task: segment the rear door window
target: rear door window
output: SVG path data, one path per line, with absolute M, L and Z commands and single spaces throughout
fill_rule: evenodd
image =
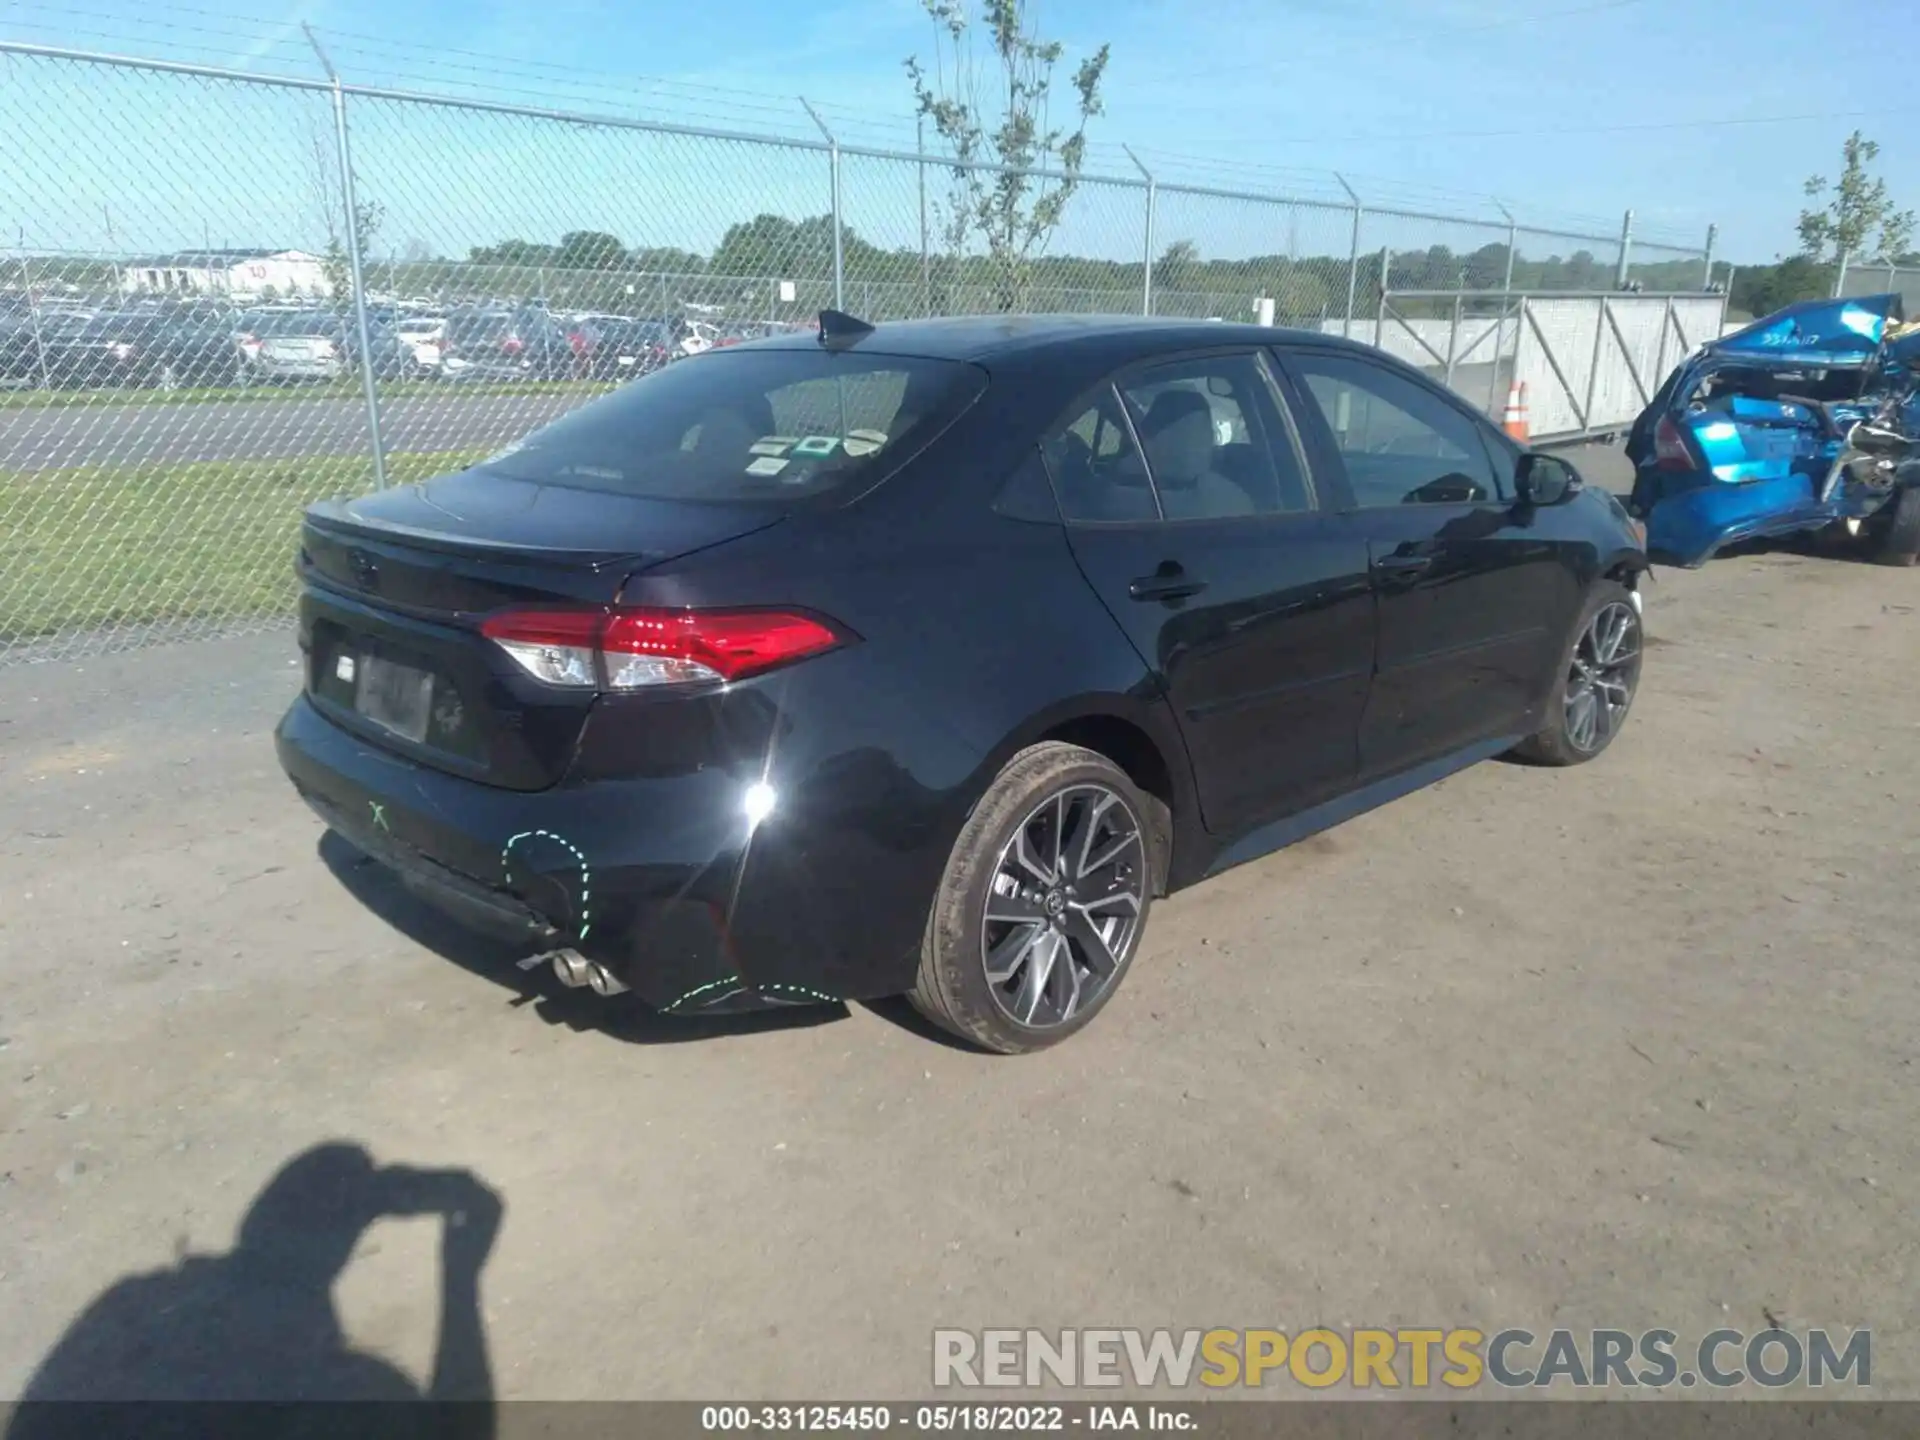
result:
M 484 468 L 513 478 L 652 498 L 725 501 L 791 500 L 876 482 L 973 403 L 986 387 L 984 373 L 964 363 L 923 358 L 805 350 L 726 350 L 679 362 L 571 413 L 484 463 Z

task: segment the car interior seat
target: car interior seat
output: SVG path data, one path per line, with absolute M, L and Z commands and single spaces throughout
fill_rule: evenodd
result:
M 1149 407 L 1142 430 L 1142 440 L 1167 519 L 1179 519 L 1255 514 L 1258 510 L 1247 490 L 1217 471 L 1216 448 L 1212 411 L 1204 396 L 1190 389 L 1164 390 Z

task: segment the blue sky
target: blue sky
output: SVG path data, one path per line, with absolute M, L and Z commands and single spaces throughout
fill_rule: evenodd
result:
M 1903 202 L 1920 206 L 1920 102 L 1905 102 L 1891 58 L 1920 53 L 1920 8 L 1857 0 L 1772 0 L 1034 0 L 1044 29 L 1067 45 L 1069 63 L 1103 40 L 1113 46 L 1094 164 L 1127 174 L 1124 140 L 1161 172 L 1212 186 L 1336 194 L 1324 171 L 1341 169 L 1364 195 L 1420 209 L 1492 211 L 1491 195 L 1544 224 L 1610 233 L 1631 205 L 1645 234 L 1694 242 L 1717 220 L 1724 256 L 1765 261 L 1790 247 L 1803 177 L 1836 170 L 1841 140 L 1857 125 L 1884 143 L 1880 170 Z M 696 4 L 599 0 L 297 0 L 244 13 L 229 0 L 138 7 L 127 0 L 0 0 L 0 37 L 313 75 L 299 21 L 312 21 L 350 78 L 688 120 L 693 123 L 803 135 L 811 125 L 789 96 L 808 94 L 850 142 L 911 147 L 910 99 L 901 59 L 930 49 L 934 31 L 918 0 L 700 0 Z M 66 119 L 28 175 L 0 184 L 0 211 L 39 204 L 25 187 L 63 186 L 73 205 L 37 231 L 87 226 L 95 192 L 124 204 L 123 231 L 174 234 L 179 189 L 246 175 L 260 225 L 285 234 L 304 204 L 296 176 L 312 125 L 305 106 L 215 95 L 200 116 L 187 89 Z M 570 192 L 618 186 L 629 160 L 587 144 L 563 146 L 517 122 L 478 127 L 373 117 L 360 164 L 392 167 L 390 239 L 407 232 L 446 246 L 571 206 Z M 608 218 L 629 240 L 667 233 L 658 211 L 699 209 L 701 183 L 734 185 L 743 170 L 773 198 L 764 208 L 808 207 L 820 180 L 807 156 L 663 145 L 645 164 L 677 168 L 685 183 Z M 850 205 L 867 184 L 868 234 L 898 244 L 912 187 L 876 168 L 866 179 L 849 171 Z M 126 144 L 142 112 L 163 120 L 182 137 L 160 160 L 172 183 Z M 72 132 L 90 123 L 122 151 L 117 175 Z M 1132 201 L 1117 191 L 1088 201 L 1124 231 Z M 1223 223 L 1198 200 L 1161 231 Z M 1292 237 L 1310 251 L 1344 248 L 1330 218 L 1324 232 Z M 258 135 L 281 148 L 269 179 L 254 172 Z M 551 196 L 537 192 L 561 166 L 573 182 Z M 525 203 L 489 192 L 506 174 Z M 206 201 L 229 229 L 232 200 Z M 425 197 L 436 181 L 450 191 L 439 210 Z M 1433 235 L 1462 249 L 1486 237 Z

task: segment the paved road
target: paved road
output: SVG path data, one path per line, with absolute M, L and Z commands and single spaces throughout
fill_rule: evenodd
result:
M 225 1253 L 272 1175 L 325 1141 L 363 1144 L 379 1162 L 469 1171 L 504 1197 L 505 1221 L 481 1276 L 477 1314 L 498 1395 L 513 1397 L 924 1396 L 935 1326 L 1475 1326 L 1673 1328 L 1690 1342 L 1719 1327 L 1872 1326 L 1877 1398 L 1920 1397 L 1915 941 L 1920 762 L 1910 691 L 1920 660 L 1915 574 L 1774 553 L 1663 576 L 1652 590 L 1646 688 L 1624 735 L 1598 764 L 1564 773 L 1493 762 L 1157 906 L 1136 970 L 1095 1027 L 1052 1053 L 995 1060 L 929 1040 L 897 1008 L 796 1011 L 777 1021 L 671 1022 L 524 981 L 501 953 L 461 938 L 330 848 L 274 768 L 267 732 L 294 685 L 288 640 L 270 636 L 0 673 L 0 1391 L 15 1395 L 74 1320 L 119 1279 Z M 359 1244 L 323 1256 L 318 1232 L 258 1270 L 193 1263 L 128 1301 L 123 1339 L 161 1341 L 190 1377 L 234 1363 L 182 1292 L 229 1301 L 259 1388 L 272 1395 L 316 1371 L 329 1296 L 350 1343 L 417 1378 L 430 1367 L 444 1292 L 439 1221 L 368 1211 Z M 265 1204 L 248 1233 L 269 1243 L 328 1214 Z
M 343 397 L 320 399 L 277 398 L 272 400 L 130 405 L 106 403 L 66 409 L 0 410 L 0 470 L 32 470 L 89 465 L 366 454 L 369 431 L 363 401 Z M 385 442 L 392 451 L 435 452 L 508 442 L 567 411 L 586 397 L 576 394 L 495 395 L 454 393 L 392 398 L 381 409 Z
M 75 466 L 366 454 L 369 444 L 365 407 L 358 398 L 287 399 L 131 405 L 110 402 L 64 409 L 0 410 L 0 470 L 28 471 Z M 451 393 L 389 399 L 382 407 L 383 438 L 390 452 L 434 452 L 505 443 L 558 416 L 586 398 L 576 393 L 504 396 Z M 1456 388 L 1477 406 L 1485 404 L 1492 366 L 1463 366 L 1456 376 Z

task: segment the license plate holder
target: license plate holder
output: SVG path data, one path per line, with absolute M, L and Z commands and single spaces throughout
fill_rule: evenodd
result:
M 369 721 L 416 744 L 424 743 L 432 713 L 433 677 L 429 672 L 366 654 L 360 658 L 355 695 L 355 709 Z

